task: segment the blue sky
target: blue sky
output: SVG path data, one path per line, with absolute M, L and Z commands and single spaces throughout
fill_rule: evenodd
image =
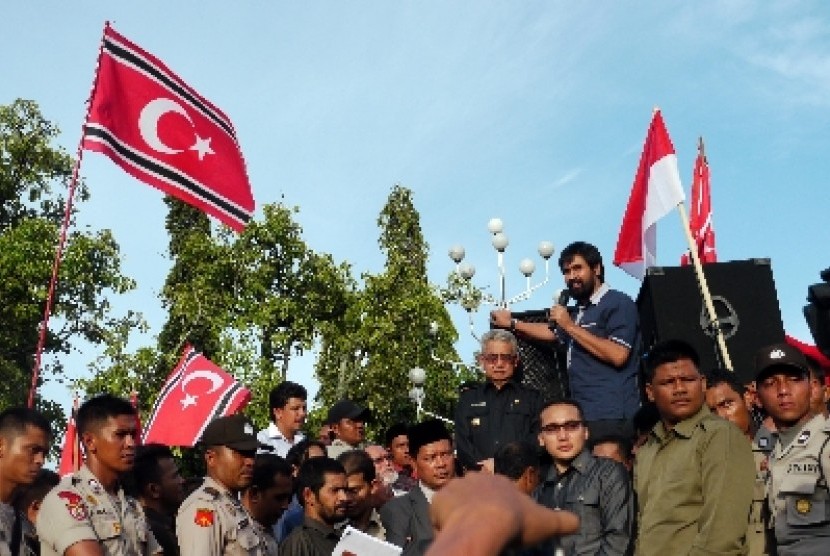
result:
M 155 55 L 230 116 L 236 126 L 258 205 L 278 201 L 298 206 L 307 244 L 352 264 L 356 273 L 379 271 L 384 261 L 377 247 L 376 217 L 394 183 L 411 187 L 432 255 L 429 266 L 431 280 L 441 283 L 453 265 L 445 253 L 452 244 L 462 243 L 479 271 L 477 283 L 495 288 L 495 260 L 485 225 L 491 217 L 503 218 L 510 241 L 507 254 L 509 294 L 521 288 L 518 260 L 535 254 L 537 241 L 546 239 L 561 247 L 578 238 L 595 243 L 606 257 L 609 284 L 635 297 L 641 283 L 609 265 L 653 106 L 660 106 L 678 154 L 684 188 L 689 190 L 697 136 L 704 136 L 712 174 L 714 221 L 720 260 L 771 257 L 785 329 L 802 340 L 810 337 L 801 312 L 807 288 L 830 263 L 827 219 L 830 166 L 830 17 L 822 1 L 748 2 L 477 2 L 267 2 L 16 3 L 4 10 L 4 30 L 0 37 L 0 103 L 19 97 L 37 100 L 44 114 L 61 127 L 60 145 L 75 153 L 104 21 Z M 141 309 L 157 334 L 165 316 L 156 297 L 168 270 L 162 194 L 128 176 L 103 156 L 87 152 L 81 172 L 91 187 L 92 200 L 81 207 L 80 226 L 112 228 L 123 249 L 125 271 L 138 281 L 138 290 L 118 300 L 117 310 Z M 657 260 L 664 265 L 676 265 L 684 242 L 676 213 L 660 222 Z M 461 312 L 452 312 L 462 337 L 457 350 L 467 360 L 475 349 Z M 547 306 L 562 279 L 557 277 L 519 310 Z M 312 386 L 310 357 L 292 368 L 290 377 Z M 69 360 L 79 376 L 96 353 L 86 348 Z M 479 331 L 486 326 L 483 314 L 476 320 Z M 66 392 L 52 385 L 56 397 Z

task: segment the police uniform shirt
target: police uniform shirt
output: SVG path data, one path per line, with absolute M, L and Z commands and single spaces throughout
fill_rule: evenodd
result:
M 270 556 L 278 556 L 278 544 L 276 539 L 270 531 L 269 531 L 259 523 L 254 520 L 253 524 L 259 538 L 261 553 L 262 554 Z
M 824 555 L 830 552 L 830 497 L 827 490 L 830 479 L 830 425 L 823 415 L 817 415 L 803 425 L 789 442 L 779 434 L 778 441 L 769 456 L 767 488 L 768 502 L 771 513 L 769 527 L 773 528 L 778 556 Z
M 180 506 L 176 521 L 176 530 L 179 543 L 181 556 L 235 556 L 252 555 L 261 556 L 266 554 L 252 519 L 236 496 L 218 482 L 210 477 L 206 477 L 201 487 L 192 493 Z
M 147 556 L 162 553 L 161 548 L 150 530 L 141 506 L 132 498 L 126 496 L 120 487 L 115 495 L 108 494 L 90 470 L 84 465 L 78 472 L 64 477 L 57 486 L 48 493 L 44 499 L 37 520 L 36 527 L 41 546 L 41 556 L 62 556 L 67 549 L 78 542 L 89 540 L 99 542 L 106 556 Z

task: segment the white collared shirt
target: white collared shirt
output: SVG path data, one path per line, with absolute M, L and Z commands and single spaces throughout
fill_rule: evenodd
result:
M 267 428 L 260 431 L 257 436 L 257 440 L 261 443 L 272 447 L 274 449 L 270 452 L 260 449 L 258 453 L 271 453 L 279 456 L 285 458 L 289 450 L 295 445 L 304 439 L 305 435 L 299 431 L 295 434 L 293 440 L 288 440 L 275 423 L 271 422 Z

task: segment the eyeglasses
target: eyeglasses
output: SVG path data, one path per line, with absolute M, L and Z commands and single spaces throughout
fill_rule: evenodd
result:
M 568 421 L 561 423 L 550 423 L 541 427 L 541 431 L 546 434 L 555 434 L 562 430 L 569 433 L 575 432 L 583 426 L 583 422 L 574 420 L 575 421 Z
M 501 361 L 508 363 L 513 363 L 516 359 L 516 354 L 503 354 L 482 354 L 481 357 L 486 363 L 495 363 Z

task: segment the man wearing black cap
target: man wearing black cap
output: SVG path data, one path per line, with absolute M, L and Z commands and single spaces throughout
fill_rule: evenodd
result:
M 192 493 L 180 506 L 176 522 L 176 528 L 182 556 L 216 556 L 226 554 L 243 555 L 256 555 L 267 554 L 266 541 L 258 534 L 252 519 L 239 500 L 238 493 L 249 486 L 253 479 L 254 459 L 258 445 L 253 424 L 243 415 L 237 414 L 215 419 L 205 428 L 199 443 L 204 450 L 207 475 L 201 487 Z
M 830 537 L 830 494 L 827 489 L 830 482 L 830 425 L 822 414 L 814 414 L 810 409 L 811 381 L 806 359 L 799 350 L 785 343 L 763 347 L 756 355 L 756 377 L 758 396 L 764 408 L 771 417 L 776 428 L 773 434 L 774 444 L 768 460 L 767 501 L 771 516 L 769 526 L 774 535 L 775 553 L 781 556 L 794 556 L 827 554 Z
M 371 411 L 347 399 L 343 399 L 335 403 L 329 410 L 326 422 L 330 427 L 335 437 L 331 444 L 327 448 L 327 456 L 335 460 L 341 454 L 350 450 L 365 448 L 365 423 L 371 419 Z
M 438 420 L 430 420 L 414 425 L 409 431 L 410 449 L 419 481 L 419 485 L 406 494 L 395 498 L 386 503 L 380 510 L 381 521 L 386 531 L 386 540 L 404 548 L 404 555 L 423 555 L 431 543 L 434 535 L 429 513 L 429 505 L 435 492 L 448 484 L 453 477 L 455 464 L 451 436 L 442 422 Z

